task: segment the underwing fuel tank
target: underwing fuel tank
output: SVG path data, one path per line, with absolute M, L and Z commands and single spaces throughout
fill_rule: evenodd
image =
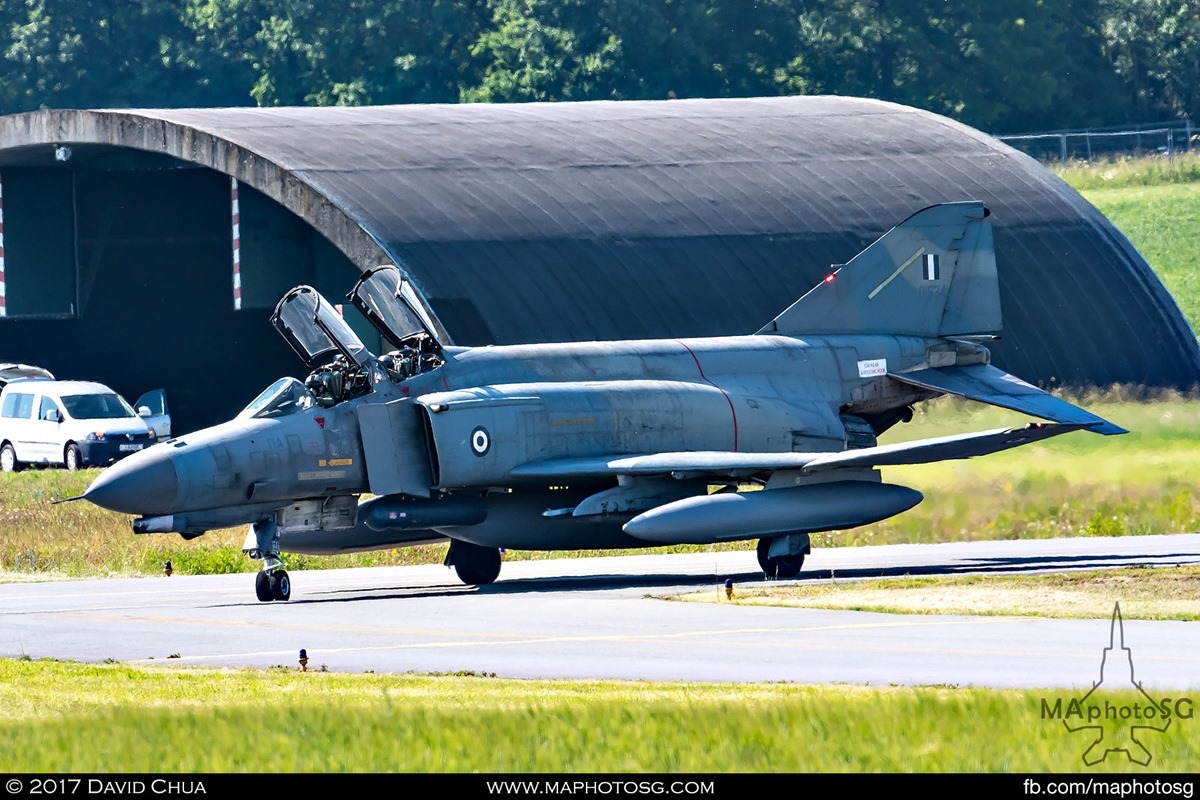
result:
M 702 544 L 794 533 L 808 533 L 847 529 L 885 519 L 912 508 L 924 498 L 921 493 L 908 487 L 864 481 L 840 481 L 813 485 L 731 494 L 715 494 L 688 498 L 657 507 L 634 518 L 624 525 L 624 531 L 631 536 L 658 544 Z

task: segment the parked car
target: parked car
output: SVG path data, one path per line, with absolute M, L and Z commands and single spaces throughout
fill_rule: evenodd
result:
M 106 466 L 131 453 L 139 451 L 169 436 L 170 419 L 166 412 L 165 393 L 158 389 L 139 398 L 136 411 L 122 397 L 106 386 L 94 382 L 27 379 L 10 381 L 0 393 L 0 469 L 6 472 L 17 471 L 29 464 L 62 465 L 71 470 L 86 466 Z M 156 428 L 166 430 L 161 438 Z
M 15 363 L 0 363 L 0 390 L 11 381 L 23 379 L 42 379 L 53 380 L 54 376 L 48 371 L 39 367 Z

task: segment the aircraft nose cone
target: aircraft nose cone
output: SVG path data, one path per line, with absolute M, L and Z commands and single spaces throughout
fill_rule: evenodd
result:
M 85 491 L 83 497 L 97 505 L 116 512 L 146 516 L 152 516 L 171 513 L 177 497 L 179 483 L 174 464 L 167 454 L 155 447 L 126 458 L 103 472 Z

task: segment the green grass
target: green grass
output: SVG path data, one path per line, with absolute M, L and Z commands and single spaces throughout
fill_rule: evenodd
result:
M 1112 615 L 1114 603 L 1119 600 L 1124 619 L 1200 620 L 1200 566 L 1169 568 L 1128 568 L 1059 574 L 1023 575 L 978 575 L 922 577 L 811 584 L 783 584 L 734 587 L 733 604 L 837 609 L 906 614 L 937 614 L 1040 617 L 1045 618 L 1106 618 Z M 723 589 L 668 597 L 673 600 L 728 603 Z
M 1200 330 L 1200 153 L 1178 154 L 1173 160 L 1160 156 L 1047 165 L 1116 225 L 1145 257 L 1176 301 L 1193 330 Z
M 225 670 L 0 660 L 0 771 L 63 772 L 260 772 L 266 752 L 273 772 L 565 772 L 1080 771 L 1088 733 L 1069 734 L 1060 721 L 1041 719 L 1040 699 L 1070 698 L 1069 693 L 977 689 L 618 682 L 522 681 L 480 677 L 351 675 L 278 669 Z M 1195 721 L 1181 720 L 1147 742 L 1154 758 L 1149 769 L 1182 772 L 1200 769 L 1200 737 L 1195 736 Z M 1116 754 L 1095 771 L 1120 771 L 1130 766 Z
M 1192 182 L 1116 189 L 1108 188 L 1084 190 L 1083 196 L 1107 217 L 1125 234 L 1151 265 L 1168 290 L 1173 295 L 1193 330 L 1200 330 L 1200 183 Z

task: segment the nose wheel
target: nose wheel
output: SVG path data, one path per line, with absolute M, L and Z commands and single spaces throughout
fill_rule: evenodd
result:
M 279 601 L 286 601 L 290 599 L 291 590 L 290 577 L 284 568 L 280 557 L 278 528 L 272 519 L 251 525 L 243 549 L 250 558 L 263 560 L 263 568 L 255 577 L 255 591 L 257 599 L 262 602 Z
M 284 569 L 276 569 L 272 571 L 261 571 L 257 574 L 255 582 L 255 591 L 258 600 L 264 602 L 277 601 L 286 601 L 290 599 L 290 577 Z

